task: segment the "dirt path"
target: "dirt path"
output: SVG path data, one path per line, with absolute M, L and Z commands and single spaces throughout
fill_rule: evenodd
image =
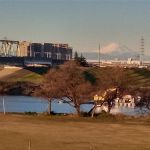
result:
M 0 79 L 4 78 L 14 73 L 19 70 L 21 70 L 21 68 L 4 68 L 4 69 L 0 71 Z

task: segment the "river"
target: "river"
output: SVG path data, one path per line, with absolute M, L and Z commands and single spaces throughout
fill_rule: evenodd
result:
M 8 112 L 24 113 L 25 112 L 36 112 L 38 113 L 47 112 L 48 108 L 48 104 L 47 100 L 40 98 L 28 96 L 0 96 L 0 112 L 2 112 L 4 111 L 4 107 L 5 105 L 5 111 Z M 52 103 L 52 111 L 56 113 L 75 113 L 76 111 L 75 109 L 68 104 L 66 103 L 59 103 L 58 101 L 54 100 Z M 135 115 L 140 114 L 141 110 L 133 108 L 121 107 L 119 108 L 113 108 L 111 112 L 115 114 L 118 113 L 122 113 L 128 115 Z M 81 105 L 81 110 L 87 112 L 92 108 L 92 105 L 90 104 L 83 104 L 85 105 Z M 3 106 L 3 97 L 4 99 L 4 104 Z

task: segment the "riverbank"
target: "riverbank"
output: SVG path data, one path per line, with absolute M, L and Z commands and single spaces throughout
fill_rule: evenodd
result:
M 124 150 L 128 149 L 129 150 L 134 150 L 149 149 L 150 145 L 149 141 L 150 135 L 150 129 L 149 122 L 145 121 L 133 120 L 126 120 L 125 122 L 119 121 L 121 122 L 109 121 L 103 121 L 98 119 L 84 118 L 73 116 L 56 117 L 45 116 L 41 115 L 37 116 L 19 115 L 13 114 L 6 115 L 0 114 L 0 140 L 1 138 L 0 146 L 0 150 L 11 150 L 9 149 L 18 150 L 24 150 L 28 149 L 29 139 L 31 142 L 31 150 L 50 150 L 48 149 L 56 150 L 100 150 L 98 149 L 105 150 L 120 150 L 120 149 Z
M 44 67 L 28 67 L 26 68 L 3 68 L 5 69 L 0 68 L 0 95 L 31 95 L 35 88 L 36 88 L 44 81 L 44 77 L 43 74 L 45 74 L 48 70 L 50 68 Z M 133 81 L 133 83 L 131 83 L 131 87 L 135 88 L 136 89 L 141 87 L 142 88 L 149 89 L 150 87 L 150 71 L 147 69 L 126 69 L 127 77 L 131 81 Z M 103 72 L 110 68 L 99 68 L 101 69 L 95 68 L 90 68 L 89 71 L 97 76 L 103 76 Z
M 24 68 L 18 67 L 6 67 L 2 69 L 0 69 L 0 82 L 4 82 L 2 81 L 9 82 L 27 82 L 36 83 L 38 84 L 42 82 L 43 80 L 43 76 L 41 75 L 45 73 L 47 68 L 43 67 L 44 68 L 34 67 L 28 67 Z

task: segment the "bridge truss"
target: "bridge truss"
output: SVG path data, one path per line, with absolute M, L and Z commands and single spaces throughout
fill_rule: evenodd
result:
M 5 40 L 0 40 L 0 56 L 7 57 L 16 56 L 20 56 L 20 54 L 19 41 Z

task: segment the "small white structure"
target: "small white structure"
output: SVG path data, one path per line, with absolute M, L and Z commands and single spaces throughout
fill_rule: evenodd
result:
M 103 105 L 101 106 L 102 105 L 97 105 L 94 111 L 94 114 L 99 114 L 103 111 L 107 112 L 108 111 L 108 107 Z
M 135 106 L 135 100 L 133 96 L 131 95 L 125 95 L 121 98 L 123 99 L 116 98 L 118 99 L 115 99 L 115 108 L 123 107 L 134 108 Z

